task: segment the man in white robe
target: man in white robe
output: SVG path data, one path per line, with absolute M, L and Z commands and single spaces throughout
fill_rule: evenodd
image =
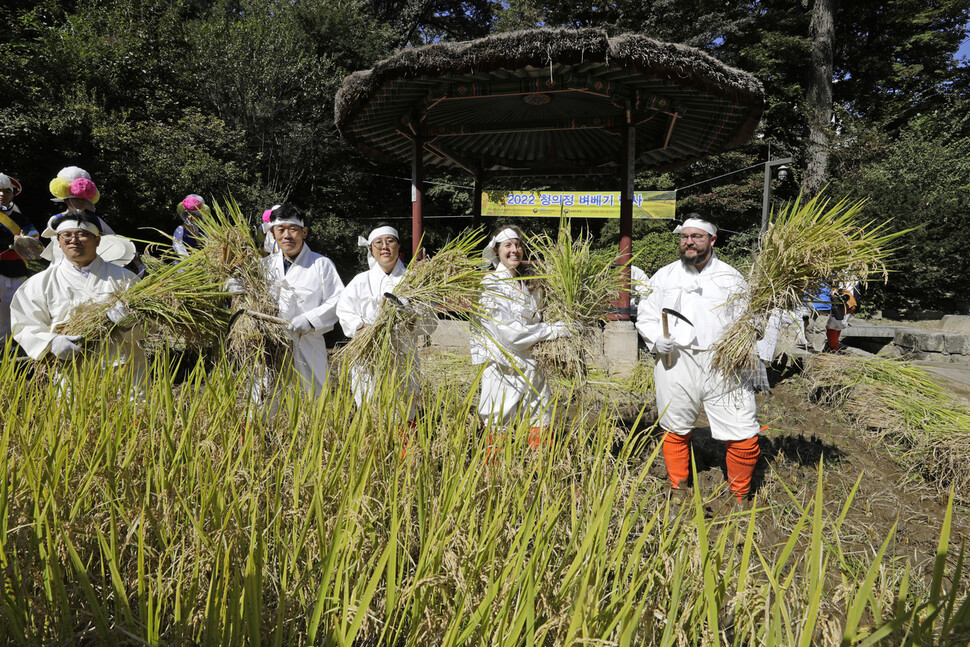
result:
M 85 212 L 69 212 L 52 217 L 42 235 L 56 240 L 64 260 L 29 278 L 14 295 L 11 310 L 13 336 L 31 358 L 39 361 L 50 354 L 61 360 L 68 360 L 84 354 L 96 354 L 102 357 L 106 365 L 133 364 L 136 380 L 145 376 L 146 364 L 145 354 L 137 342 L 141 335 L 140 327 L 117 330 L 102 344 L 92 348 L 76 336 L 70 336 L 57 332 L 57 327 L 68 320 L 73 309 L 79 304 L 90 301 L 113 300 L 138 278 L 131 272 L 101 259 L 96 250 L 101 241 L 101 232 L 96 218 Z M 121 324 L 130 319 L 125 308 L 118 304 L 108 310 L 107 315 L 112 322 Z
M 327 349 L 324 334 L 332 329 L 337 322 L 336 305 L 345 287 L 330 259 L 312 251 L 305 242 L 308 231 L 302 211 L 293 205 L 282 205 L 273 211 L 268 230 L 276 242 L 279 250 L 262 260 L 272 295 L 277 301 L 279 316 L 290 321 L 287 332 L 292 341 L 293 367 L 305 389 L 312 394 L 322 394 L 329 368 Z
M 665 430 L 663 451 L 673 495 L 683 496 L 689 474 L 690 454 L 690 434 L 702 404 L 709 420 L 713 437 L 727 443 L 728 487 L 740 502 L 747 496 L 754 468 L 760 454 L 754 392 L 751 386 L 712 370 L 713 347 L 744 310 L 745 281 L 738 271 L 715 257 L 713 246 L 717 239 L 715 225 L 692 213 L 680 228 L 680 259 L 658 270 L 649 281 L 650 294 L 640 301 L 636 326 L 650 350 L 670 357 L 670 367 L 658 358 L 655 370 L 656 395 L 661 427 Z M 670 308 L 682 314 L 691 324 L 669 315 L 669 336 L 663 335 L 662 308 Z

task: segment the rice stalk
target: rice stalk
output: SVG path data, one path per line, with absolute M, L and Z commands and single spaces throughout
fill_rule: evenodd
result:
M 481 246 L 485 236 L 469 229 L 448 242 L 435 254 L 425 258 L 412 260 L 404 277 L 393 293 L 407 305 L 403 310 L 386 301 L 382 305 L 376 320 L 359 331 L 336 355 L 339 360 L 362 368 L 371 375 L 383 368 L 401 366 L 406 358 L 412 336 L 421 330 L 421 321 L 436 317 L 438 312 L 448 312 L 471 318 L 482 314 L 479 302 L 481 294 L 483 273 L 477 251 Z
M 571 336 L 540 342 L 534 345 L 532 353 L 537 363 L 547 374 L 568 381 L 585 381 L 598 339 L 596 333 L 607 317 L 624 284 L 623 268 L 614 264 L 612 259 L 596 256 L 591 249 L 592 236 L 586 235 L 573 239 L 568 220 L 562 219 L 556 240 L 543 233 L 530 237 L 529 244 L 533 258 L 533 263 L 542 291 L 542 306 L 543 319 L 548 322 L 563 321 L 572 332 Z
M 153 263 L 154 269 L 141 280 L 101 300 L 84 302 L 75 307 L 60 329 L 65 334 L 81 336 L 86 342 L 102 341 L 114 333 L 137 323 L 144 324 L 148 334 L 166 335 L 184 339 L 187 345 L 210 345 L 224 333 L 229 314 L 223 304 L 228 296 L 224 289 L 224 282 L 215 279 L 198 258 L 189 257 L 173 265 Z M 110 321 L 106 314 L 107 310 L 119 303 L 128 309 L 129 315 L 117 324 Z
M 889 231 L 890 220 L 877 225 L 860 221 L 865 200 L 850 203 L 848 197 L 833 203 L 823 192 L 804 203 L 801 195 L 777 212 L 759 241 L 754 260 L 747 277 L 747 292 L 736 297 L 744 301 L 744 311 L 717 343 L 714 350 L 713 367 L 726 375 L 744 376 L 757 359 L 753 352 L 755 343 L 762 335 L 772 309 L 793 310 L 826 289 L 830 289 L 845 281 L 857 281 L 863 286 L 873 279 L 888 279 L 889 259 L 893 249 L 888 245 L 908 231 Z
M 945 388 L 932 380 L 926 371 L 901 360 L 821 354 L 812 357 L 806 375 L 816 401 L 820 404 L 840 409 L 863 431 L 888 447 L 901 465 L 921 475 L 936 486 L 941 495 L 953 487 L 958 501 L 970 503 L 970 407 Z

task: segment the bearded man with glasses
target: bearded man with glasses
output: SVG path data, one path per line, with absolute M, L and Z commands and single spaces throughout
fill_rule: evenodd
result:
M 680 259 L 658 270 L 648 282 L 649 294 L 639 302 L 636 327 L 650 350 L 662 356 L 655 366 L 655 384 L 660 426 L 664 429 L 663 452 L 671 487 L 670 496 L 680 501 L 686 497 L 690 465 L 690 434 L 703 404 L 714 439 L 726 441 L 728 488 L 740 506 L 748 495 L 753 471 L 760 455 L 754 391 L 751 385 L 713 371 L 711 364 L 715 345 L 744 310 L 746 283 L 738 271 L 718 259 L 713 250 L 717 237 L 717 227 L 706 218 L 693 212 L 678 229 Z M 675 310 L 690 322 L 668 315 L 668 335 L 664 332 L 663 309 Z

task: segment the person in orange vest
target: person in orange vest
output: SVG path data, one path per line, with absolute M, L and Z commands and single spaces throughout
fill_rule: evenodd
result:
M 26 279 L 28 271 L 25 261 L 14 248 L 14 244 L 22 237 L 37 239 L 39 235 L 37 229 L 21 212 L 13 200 L 23 189 L 16 179 L 0 172 L 0 345 L 5 344 L 11 332 L 10 305 L 15 292 Z

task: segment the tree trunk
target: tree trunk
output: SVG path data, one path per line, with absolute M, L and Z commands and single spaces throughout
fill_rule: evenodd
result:
M 832 90 L 834 43 L 834 18 L 837 0 L 814 0 L 810 27 L 811 49 L 811 66 L 806 95 L 809 125 L 810 130 L 806 170 L 802 187 L 805 194 L 809 197 L 816 195 L 825 184 L 830 145 L 830 126 L 832 114 Z

